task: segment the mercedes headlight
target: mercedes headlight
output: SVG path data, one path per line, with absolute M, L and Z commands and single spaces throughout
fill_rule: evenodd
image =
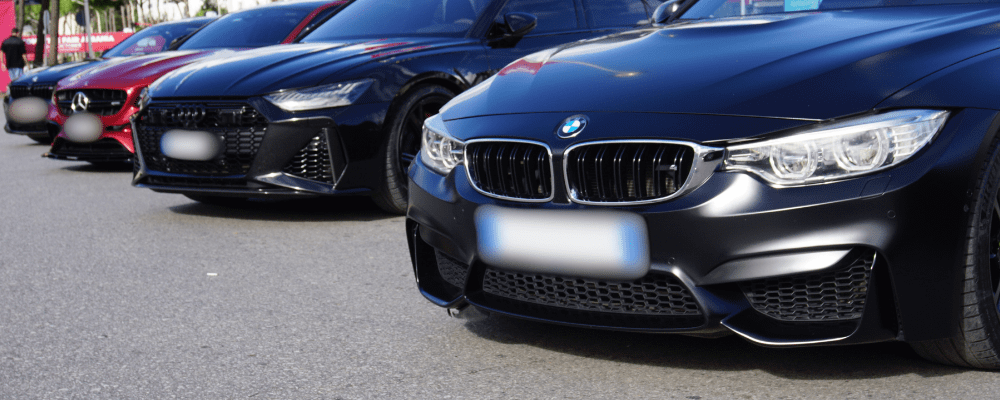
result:
M 793 186 L 843 179 L 889 168 L 903 162 L 929 143 L 942 128 L 949 114 L 946 110 L 899 110 L 876 115 L 853 118 L 783 138 L 727 147 L 724 169 L 751 172 L 776 185 Z
M 450 173 L 456 166 L 464 161 L 465 143 L 451 137 L 444 126 L 441 116 L 437 114 L 425 120 L 422 132 L 422 139 L 420 155 L 422 162 L 431 169 L 443 175 Z
M 283 91 L 266 95 L 263 97 L 281 109 L 292 112 L 346 106 L 350 105 L 355 101 L 373 84 L 374 80 L 368 79 L 363 79 L 294 90 Z

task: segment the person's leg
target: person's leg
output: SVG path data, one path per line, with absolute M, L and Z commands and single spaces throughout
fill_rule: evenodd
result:
M 11 81 L 18 79 L 22 74 L 23 70 L 22 68 L 8 68 L 8 73 Z

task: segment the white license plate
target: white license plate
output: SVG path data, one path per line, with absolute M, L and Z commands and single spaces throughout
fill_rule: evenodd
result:
M 209 132 L 177 129 L 173 129 L 166 132 L 161 136 L 160 146 L 161 153 L 170 158 L 175 159 L 191 161 L 210 161 L 217 157 L 220 153 L 223 147 L 223 143 L 221 138 Z
M 543 210 L 511 209 L 488 205 L 477 209 L 475 217 L 479 254 L 485 263 L 503 269 L 525 272 L 611 280 L 634 280 L 646 275 L 650 266 L 647 228 L 644 219 L 635 214 L 617 211 Z

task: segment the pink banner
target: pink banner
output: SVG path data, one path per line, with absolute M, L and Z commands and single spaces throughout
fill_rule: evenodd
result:
M 132 33 L 118 32 L 110 32 L 108 33 L 97 33 L 91 34 L 91 40 L 93 49 L 95 53 L 99 53 L 109 49 L 132 35 Z M 74 53 L 87 52 L 87 46 L 84 34 L 72 34 L 68 35 L 59 35 L 59 41 L 58 52 L 62 54 L 65 53 Z M 37 36 L 25 36 L 24 39 L 28 53 L 28 59 L 33 61 L 34 53 L 34 49 L 37 42 Z M 46 44 L 51 43 L 51 39 L 46 36 Z M 13 2 L 5 1 L 0 1 L 0 4 L 5 3 L 13 4 Z M 48 53 L 48 46 L 45 46 L 45 52 Z
M 16 24 L 15 20 L 16 16 L 15 11 L 15 5 L 14 1 L 0 1 L 0 40 L 5 39 L 10 36 L 11 30 L 15 28 Z M 10 82 L 9 75 L 3 72 L 0 76 L 0 90 L 5 92 L 7 86 Z

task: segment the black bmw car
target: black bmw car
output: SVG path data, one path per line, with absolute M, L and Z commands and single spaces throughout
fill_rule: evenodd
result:
M 172 72 L 151 85 L 141 113 L 134 121 L 138 160 L 133 185 L 162 192 L 182 193 L 196 200 L 210 202 L 249 198 L 355 194 L 370 194 L 385 210 L 402 213 L 406 205 L 406 171 L 419 150 L 421 123 L 455 95 L 480 82 L 514 60 L 547 47 L 649 25 L 650 15 L 661 2 L 653 0 L 418 0 L 401 1 L 355 0 L 295 45 L 259 49 L 222 60 L 197 63 Z
M 182 43 L 186 37 L 208 23 L 216 19 L 215 17 L 199 17 L 165 22 L 141 30 L 102 54 L 99 59 L 65 63 L 46 68 L 30 71 L 10 84 L 3 104 L 7 122 L 4 128 L 7 133 L 27 136 L 40 143 L 51 143 L 60 130 L 59 126 L 46 122 L 54 88 L 60 80 L 89 68 L 110 63 L 123 61 L 127 57 L 144 55 L 169 50 Z M 12 115 L 10 107 L 14 101 L 28 98 L 32 100 L 19 102 L 20 108 Z
M 672 24 L 564 46 L 528 56 L 453 100 L 425 122 L 421 155 L 410 172 L 407 232 L 419 289 L 431 302 L 459 313 L 497 314 L 585 327 L 712 336 L 734 333 L 765 346 L 799 346 L 900 340 L 910 343 L 922 356 L 942 363 L 985 368 L 1000 368 L 1000 136 L 1000 4 L 995 1 L 906 0 L 891 2 L 848 0 L 742 2 L 703 0 L 680 10 Z

